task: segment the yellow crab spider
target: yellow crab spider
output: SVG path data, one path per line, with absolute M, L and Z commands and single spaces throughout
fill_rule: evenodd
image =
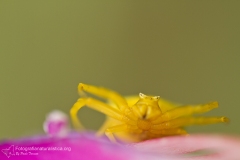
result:
M 105 99 L 109 100 L 109 103 L 105 103 L 94 98 L 88 97 L 79 98 L 70 111 L 70 113 L 74 127 L 78 129 L 82 127 L 82 126 L 77 116 L 77 113 L 82 107 L 87 106 L 104 114 L 107 115 L 107 120 L 99 130 L 98 135 L 105 134 L 111 141 L 116 142 L 116 138 L 120 139 L 127 142 L 137 142 L 150 139 L 174 135 L 184 135 L 188 133 L 182 127 L 192 125 L 200 125 L 227 122 L 230 120 L 226 117 L 193 117 L 192 114 L 200 114 L 211 110 L 218 107 L 218 101 L 197 105 L 188 105 L 180 106 L 167 101 L 163 100 L 158 96 L 148 96 L 141 93 L 137 96 L 128 97 L 126 99 L 116 92 L 100 87 L 80 83 L 78 86 L 78 90 L 80 93 L 87 92 Z

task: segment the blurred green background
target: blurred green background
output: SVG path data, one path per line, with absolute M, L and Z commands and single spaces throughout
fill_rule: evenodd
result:
M 38 133 L 43 133 L 42 126 L 46 114 L 55 109 L 59 109 L 67 113 L 78 97 L 77 86 L 79 82 L 110 88 L 117 91 L 123 95 L 130 95 L 142 92 L 148 94 L 159 95 L 166 99 L 186 104 L 204 103 L 214 100 L 219 100 L 220 108 L 204 115 L 229 116 L 232 122 L 228 125 L 221 124 L 188 128 L 190 132 L 216 132 L 236 134 L 240 133 L 239 123 L 240 119 L 239 113 L 240 77 L 239 73 L 240 63 L 240 1 L 177 1 L 123 1 L 63 1 L 59 0 L 41 1 L 24 0 L 20 1 L 14 1 L 0 0 L 0 7 L 0 127 L 0 138 L 5 138 L 26 136 Z M 79 114 L 84 124 L 90 129 L 96 129 L 104 121 L 104 116 L 97 112 L 84 108 Z

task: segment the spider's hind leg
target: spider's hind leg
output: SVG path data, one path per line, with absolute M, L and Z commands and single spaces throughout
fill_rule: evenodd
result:
M 119 125 L 107 128 L 105 131 L 105 135 L 109 138 L 109 140 L 113 142 L 117 142 L 113 134 L 115 132 L 120 132 L 127 131 L 127 125 L 126 124 L 122 124 L 120 125 Z
M 173 135 L 186 135 L 187 133 L 185 129 L 181 128 L 169 128 L 171 129 L 166 129 L 154 130 L 152 129 L 149 131 L 150 133 L 164 136 Z
M 111 126 L 115 125 L 114 124 L 115 119 L 109 118 L 111 117 L 106 116 L 106 120 L 105 121 L 99 129 L 96 134 L 98 136 L 102 136 L 105 132 L 105 130 Z
M 128 135 L 129 132 L 130 134 L 130 132 L 139 134 L 143 132 L 142 131 L 140 128 L 139 130 L 137 126 L 133 126 L 125 124 L 121 124 L 114 126 L 110 127 L 105 130 L 105 135 L 111 140 L 109 141 L 116 142 L 117 142 L 113 133 L 120 133 L 118 132 L 126 133 L 124 137 L 122 134 L 123 137 L 121 137 L 122 141 L 123 139 L 127 140 L 125 136 Z M 132 138 L 137 138 L 135 137 L 131 137 L 131 141 L 132 140 L 133 140 Z

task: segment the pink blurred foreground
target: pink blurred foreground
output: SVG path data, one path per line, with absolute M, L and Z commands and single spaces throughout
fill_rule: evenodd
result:
M 46 119 L 43 125 L 44 130 L 48 135 L 44 135 L 36 136 L 13 140 L 0 140 L 0 160 L 8 159 L 9 160 L 240 160 L 240 138 L 238 137 L 222 135 L 208 135 L 204 134 L 183 136 L 175 136 L 156 139 L 151 140 L 139 143 L 129 144 L 112 144 L 107 138 L 101 137 L 96 137 L 94 133 L 84 132 L 70 132 L 68 121 L 68 117 L 62 111 L 55 110 L 47 115 Z
M 95 159 L 104 160 L 177 160 L 235 160 L 240 159 L 240 139 L 235 137 L 216 135 L 202 135 L 180 136 L 161 138 L 133 144 L 112 144 L 107 138 L 97 138 L 91 133 L 84 132 L 80 133 L 74 132 L 69 134 L 65 137 L 57 137 L 59 138 L 44 135 L 15 140 L 8 140 L 0 142 L 0 159 L 3 160 L 7 159 L 12 160 L 46 160 L 50 159 L 55 160 L 91 160 Z M 196 151 L 201 151 L 201 154 L 196 154 Z

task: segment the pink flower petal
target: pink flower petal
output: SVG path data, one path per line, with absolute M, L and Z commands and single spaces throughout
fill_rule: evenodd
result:
M 79 160 L 101 159 L 108 160 L 180 160 L 236 160 L 240 158 L 240 139 L 236 137 L 217 135 L 199 135 L 181 136 L 169 137 L 151 140 L 139 143 L 124 145 L 114 144 L 105 138 L 97 138 L 91 133 L 69 133 L 66 137 L 57 137 L 41 136 L 29 137 L 24 139 L 14 140 L 10 140 L 0 143 L 0 159 L 25 160 L 31 159 L 32 160 L 45 160 L 49 159 L 56 160 L 72 160 L 70 159 Z M 210 150 L 211 152 L 207 154 L 200 155 L 199 156 L 188 154 L 200 150 Z
M 178 155 L 180 157 L 185 157 L 187 160 L 188 158 L 195 160 L 201 159 L 204 160 L 221 160 L 236 159 L 240 159 L 240 138 L 228 136 L 218 135 L 203 135 L 199 134 L 199 135 L 178 136 L 168 137 L 146 141 L 144 142 L 128 145 L 142 151 L 158 154 Z M 210 151 L 211 153 L 207 155 L 194 156 L 190 157 L 185 155 L 196 151 L 202 151 L 200 150 L 206 151 Z
M 10 140 L 0 143 L 0 160 L 10 159 L 13 160 L 68 160 L 147 160 L 179 160 L 171 156 L 157 155 L 141 152 L 133 148 L 129 148 L 124 145 L 115 144 L 111 143 L 108 139 L 95 137 L 92 133 L 72 133 L 63 138 L 44 136 L 29 137 L 24 139 L 16 140 Z

